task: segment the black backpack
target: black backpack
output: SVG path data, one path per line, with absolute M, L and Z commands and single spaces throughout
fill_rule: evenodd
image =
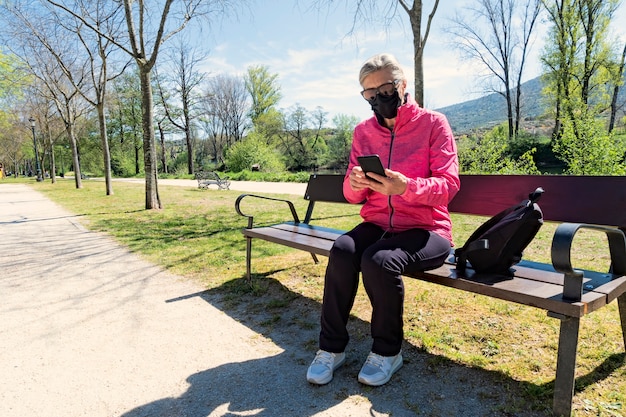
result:
M 543 189 L 539 187 L 529 195 L 529 199 L 506 209 L 497 214 L 481 225 L 468 239 L 464 246 L 455 250 L 455 256 L 457 263 L 457 271 L 464 273 L 468 260 L 475 272 L 484 273 L 511 274 L 510 268 L 521 260 L 523 251 L 535 236 L 543 223 L 543 214 L 537 202 L 543 193 Z

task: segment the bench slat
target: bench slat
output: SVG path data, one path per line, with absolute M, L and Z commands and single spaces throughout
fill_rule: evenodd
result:
M 309 225 L 302 223 L 298 225 L 291 222 L 286 223 L 278 224 L 271 226 L 271 227 L 291 232 L 305 235 L 314 237 L 318 237 L 334 241 L 338 237 L 345 232 L 341 231 L 341 230 Z
M 460 278 L 456 275 L 453 255 L 447 261 L 449 267 L 446 272 L 446 277 L 437 280 L 434 274 L 425 273 L 413 276 L 450 287 L 455 287 L 479 294 L 492 296 L 506 300 L 534 306 L 565 315 L 580 317 L 604 306 L 626 290 L 626 277 L 620 277 L 610 274 L 602 274 L 591 271 L 586 271 L 585 285 L 592 287 L 585 290 L 585 296 L 581 303 L 571 303 L 562 300 L 564 275 L 553 270 L 552 265 L 526 261 L 514 266 L 515 277 L 509 280 L 503 280 L 494 276 L 488 276 L 484 279 L 477 279 L 469 268 L 465 276 Z M 276 243 L 290 246 L 327 257 L 333 242 L 344 231 L 324 227 L 288 222 L 265 227 L 245 230 L 245 236 L 261 238 Z M 494 290 L 489 288 L 495 284 L 498 295 L 494 295 Z M 460 280 L 461 284 L 449 280 Z
M 574 317 L 581 317 L 606 305 L 607 301 L 607 296 L 605 292 L 589 291 L 584 294 L 581 302 L 568 302 L 562 300 L 563 286 L 562 276 L 555 272 L 543 271 L 539 273 L 531 268 L 519 267 L 515 277 L 507 277 L 492 275 L 477 276 L 468 268 L 465 278 L 457 276 L 455 265 L 446 264 L 438 269 L 417 274 L 407 274 L 407 276 L 475 293 L 544 309 L 552 312 Z M 244 235 L 254 238 L 260 238 L 275 243 L 285 245 L 324 256 L 328 256 L 334 240 L 339 235 L 331 229 L 318 228 L 305 225 L 281 224 L 272 226 L 244 229 Z M 616 282 L 618 286 L 626 285 L 626 278 L 620 282 Z
M 584 272 L 583 287 L 583 293 L 590 292 L 595 292 L 604 294 L 607 298 L 607 304 L 626 291 L 626 276 L 621 276 L 609 273 L 602 273 L 585 270 L 580 270 Z M 564 282 L 564 275 L 555 271 L 551 265 L 534 262 L 523 261 L 518 265 L 514 265 L 515 275 L 527 278 L 563 286 Z
M 458 276 L 453 265 L 444 264 L 443 267 L 417 274 L 406 275 L 442 285 L 521 304 L 536 307 L 553 312 L 573 317 L 581 317 L 590 312 L 598 309 L 607 304 L 605 294 L 591 291 L 585 294 L 580 302 L 567 302 L 562 299 L 563 288 L 562 286 L 516 276 L 506 279 L 493 275 L 484 275 L 478 278 L 470 270 L 466 271 L 467 278 Z
M 261 227 L 250 229 L 244 229 L 243 234 L 248 237 L 259 238 L 272 242 L 295 248 L 320 255 L 329 256 L 330 250 L 333 244 L 334 240 L 330 239 L 325 239 L 292 232 L 269 226 L 270 227 Z
M 584 272 L 583 287 L 583 293 L 592 292 L 602 293 L 607 298 L 606 305 L 626 291 L 626 277 L 608 273 L 602 273 L 586 270 L 580 270 Z M 513 266 L 514 275 L 524 278 L 546 283 L 557 285 L 563 287 L 564 283 L 564 274 L 555 271 L 552 265 L 524 260 L 518 264 Z M 594 311 L 598 308 L 592 308 L 588 312 Z M 453 257 L 448 263 L 453 264 Z
M 623 276 L 616 278 L 609 282 L 593 290 L 596 292 L 599 292 L 605 294 L 607 298 L 607 304 L 619 297 L 622 294 L 626 293 L 626 276 Z

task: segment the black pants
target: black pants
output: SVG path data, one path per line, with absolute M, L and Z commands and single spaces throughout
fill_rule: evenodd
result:
M 373 339 L 372 352 L 384 356 L 393 356 L 400 352 L 403 339 L 403 317 L 404 289 L 402 274 L 431 269 L 441 266 L 449 254 L 450 242 L 437 234 L 420 229 L 412 229 L 407 231 L 391 234 L 371 223 L 362 223 L 336 240 L 331 251 L 325 277 L 325 282 L 321 320 L 320 349 L 336 353 L 343 352 L 348 344 L 349 337 L 346 327 L 356 294 L 359 282 L 359 272 L 362 273 L 364 287 L 372 305 L 371 332 Z

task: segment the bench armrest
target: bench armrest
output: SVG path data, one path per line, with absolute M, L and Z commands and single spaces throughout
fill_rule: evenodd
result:
M 264 199 L 274 201 L 283 202 L 287 204 L 291 212 L 293 219 L 296 224 L 300 223 L 300 221 L 294 206 L 292 202 L 288 200 L 264 196 L 253 194 L 241 194 L 236 200 L 235 204 L 235 208 L 238 214 L 244 217 L 248 217 L 248 228 L 253 228 L 253 216 L 246 214 L 241 211 L 240 204 L 244 198 L 249 197 Z
M 601 231 L 607 235 L 611 260 L 611 272 L 618 275 L 626 275 L 626 238 L 624 234 L 620 229 L 602 226 L 574 223 L 562 223 L 557 228 L 553 237 L 551 250 L 552 264 L 555 270 L 564 274 L 564 280 L 563 297 L 571 300 L 580 301 L 582 297 L 583 287 L 583 272 L 572 267 L 571 260 L 571 250 L 573 239 L 578 230 L 583 229 L 589 229 Z

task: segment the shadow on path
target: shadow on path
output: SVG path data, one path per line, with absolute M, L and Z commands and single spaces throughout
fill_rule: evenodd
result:
M 359 384 L 355 378 L 370 347 L 369 324 L 353 317 L 349 325 L 352 338 L 347 351 L 347 360 L 343 367 L 336 371 L 332 382 L 324 386 L 310 385 L 305 378 L 306 370 L 316 350 L 320 304 L 293 292 L 273 279 L 256 277 L 268 288 L 261 295 L 245 292 L 246 284 L 243 279 L 232 281 L 217 289 L 186 295 L 167 301 L 173 303 L 192 297 L 199 297 L 279 346 L 284 351 L 275 355 L 242 362 L 226 364 L 190 375 L 187 379 L 189 387 L 181 397 L 165 398 L 144 405 L 125 413 L 123 417 L 158 416 L 187 416 L 191 417 L 222 416 L 379 416 L 383 415 L 404 416 L 550 416 L 545 409 L 551 407 L 551 398 L 543 398 L 530 404 L 523 396 L 523 392 L 545 392 L 540 386 L 514 380 L 502 374 L 468 367 L 452 362 L 447 358 L 426 353 L 406 342 L 403 348 L 405 364 L 386 386 L 374 388 Z M 529 408 L 544 409 L 534 411 Z

